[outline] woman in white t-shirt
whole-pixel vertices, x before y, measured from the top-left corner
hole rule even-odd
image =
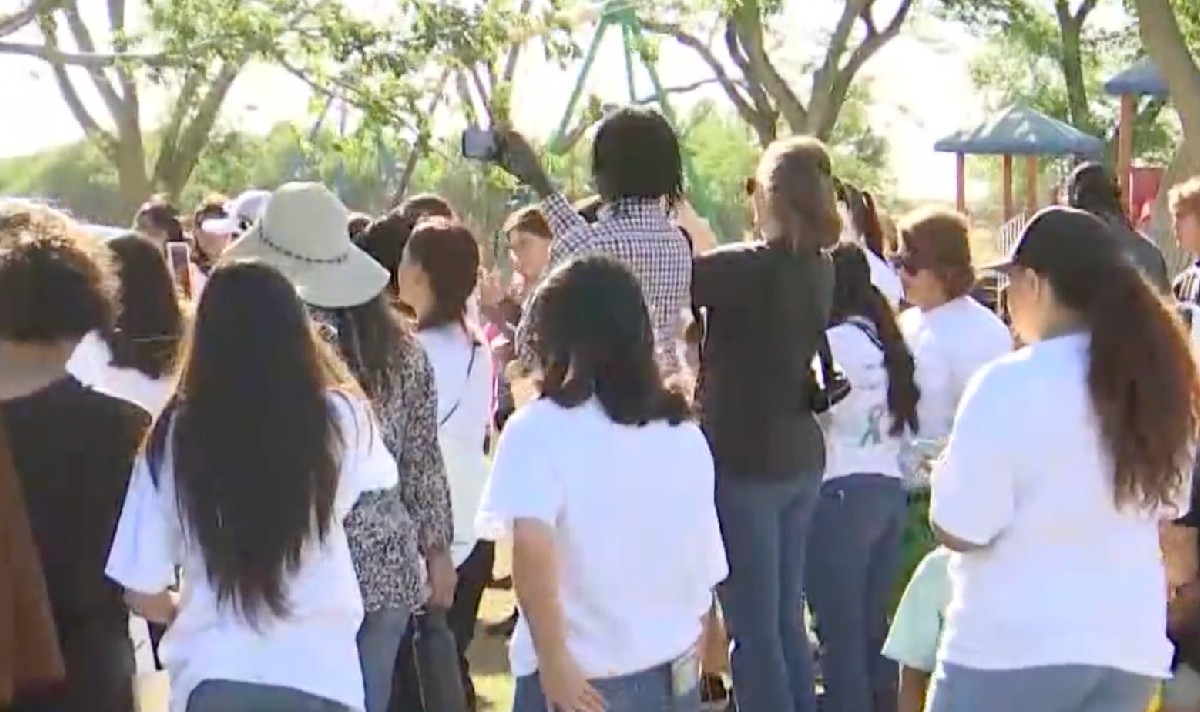
[[[480,268],[478,244],[467,227],[445,218],[428,218],[416,224],[405,247],[398,273],[399,297],[417,318],[417,338],[427,354],[433,370],[437,400],[438,438],[445,463],[454,520],[454,538],[450,554],[458,574],[454,603],[447,617],[458,641],[465,686],[471,690],[465,654],[473,637],[477,615],[483,591],[492,578],[495,545],[489,541],[478,541],[473,520],[488,473],[484,447],[492,410],[493,369],[489,351],[468,315]]]
[[[106,244],[115,259],[120,285],[121,308],[113,332],[107,334],[91,333],[82,340],[67,364],[68,371],[83,383],[105,393],[139,405],[156,418],[165,406],[173,390],[172,372],[185,322],[173,282],[161,251],[147,239],[131,233],[109,240]]]
[[[362,600],[342,521],[362,493],[396,486],[396,461],[379,439],[379,428],[339,360],[316,334],[292,283],[264,263],[241,262],[216,269],[200,302],[178,391],[152,432],[135,468],[107,563],[107,575],[125,588],[131,609],[150,620],[169,625],[162,647],[162,660],[171,677],[171,712],[259,712],[276,709],[340,712],[364,709],[364,687],[356,640],[363,614]],[[183,587],[178,599],[167,591],[181,566]]]
[[[513,537],[513,581],[521,614],[509,653],[516,684],[512,712],[544,712],[548,709],[617,712],[664,710],[698,712],[700,705],[696,648],[714,587],[727,576],[727,565],[714,500],[714,463],[702,431],[688,420],[686,398],[665,388],[654,360],[653,330],[637,280],[623,263],[593,255],[568,262],[549,275],[530,317],[534,348],[543,367],[541,397],[517,411],[502,431],[477,521],[483,536]]]
[[[1178,320],[1127,259],[1104,223],[1082,211],[1054,206],[1032,217],[1003,269],[1010,278],[1009,301],[1014,327],[1027,347],[984,368],[967,387],[946,448],[933,473],[931,519],[939,541],[955,552],[950,562],[951,593],[934,681],[926,709],[932,712],[1009,712],[1013,710],[1052,710],[1056,712],[1144,712],[1157,682],[1168,676],[1173,650],[1166,634],[1168,583],[1160,549],[1160,526],[1187,510],[1193,452],[1200,423],[1200,378]]]
[[[851,392],[822,416],[826,447],[826,469],[809,539],[805,578],[807,594],[822,646],[826,712],[852,712],[875,709],[896,698],[896,667],[881,656],[899,566],[907,500],[901,477],[899,455],[903,442],[918,431],[917,407],[920,394],[914,379],[914,362],[886,297],[874,286],[863,248],[843,242],[832,250],[836,276],[832,304],[833,326],[827,333],[833,357],[850,382]]]
[[[900,250],[894,259],[899,268],[906,301],[914,306],[900,315],[900,327],[914,354],[922,395],[919,406],[922,439],[942,439],[949,432],[956,408],[968,381],[980,367],[1012,350],[1013,340],[1010,331],[998,317],[969,295],[975,283],[967,221],[960,213],[941,209],[922,209],[905,217],[900,223]]]

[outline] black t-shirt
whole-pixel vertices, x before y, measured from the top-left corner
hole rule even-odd
[[[30,395],[0,402],[0,416],[3,420],[43,569],[56,627],[67,668],[67,684],[37,702],[24,702],[16,708],[53,710],[82,709],[104,712],[130,709],[130,673],[119,658],[122,645],[128,650],[128,615],[120,587],[105,577],[105,567],[134,460],[150,416],[136,406],[87,388],[73,378],[65,378]]]

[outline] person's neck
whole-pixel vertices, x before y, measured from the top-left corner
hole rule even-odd
[[[14,342],[0,339],[0,401],[32,394],[67,375],[66,365],[77,344],[69,341],[41,343]]]
[[[918,302],[912,302],[921,312],[930,312],[948,304],[952,300],[940,295],[939,296]]]
[[[1074,314],[1060,312],[1049,316],[1039,335],[1037,341],[1045,341],[1081,333],[1086,330],[1086,326],[1080,318]]]

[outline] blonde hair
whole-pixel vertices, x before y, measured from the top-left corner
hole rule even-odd
[[[755,187],[765,199],[766,208],[782,229],[784,234],[767,238],[785,240],[792,249],[829,248],[838,242],[842,227],[842,220],[837,208],[836,190],[829,153],[824,143],[812,137],[797,136],[778,140],[768,146],[759,163],[754,181]]]
[[[1173,187],[1169,193],[1169,208],[1172,215],[1177,218],[1188,215],[1200,217],[1200,176],[1196,176]]]

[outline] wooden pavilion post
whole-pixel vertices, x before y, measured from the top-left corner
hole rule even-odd
[[[960,152],[955,154],[956,160],[956,210],[962,214],[966,215],[966,185],[965,162],[965,154]]]
[[[1120,116],[1118,132],[1117,161],[1117,167],[1118,183],[1125,208],[1127,212],[1132,212],[1132,192],[1130,188],[1133,147],[1133,135],[1135,116],[1135,97],[1125,94],[1120,97]]]
[[[1026,156],[1026,214],[1031,215],[1037,211],[1039,202],[1038,197],[1038,185],[1039,181],[1038,172],[1038,161],[1037,156],[1033,155]]]
[[[1012,175],[1013,163],[1011,155],[1006,154],[1002,158],[1002,192],[1003,214],[1003,220],[1006,224],[1014,213],[1012,186]]]

